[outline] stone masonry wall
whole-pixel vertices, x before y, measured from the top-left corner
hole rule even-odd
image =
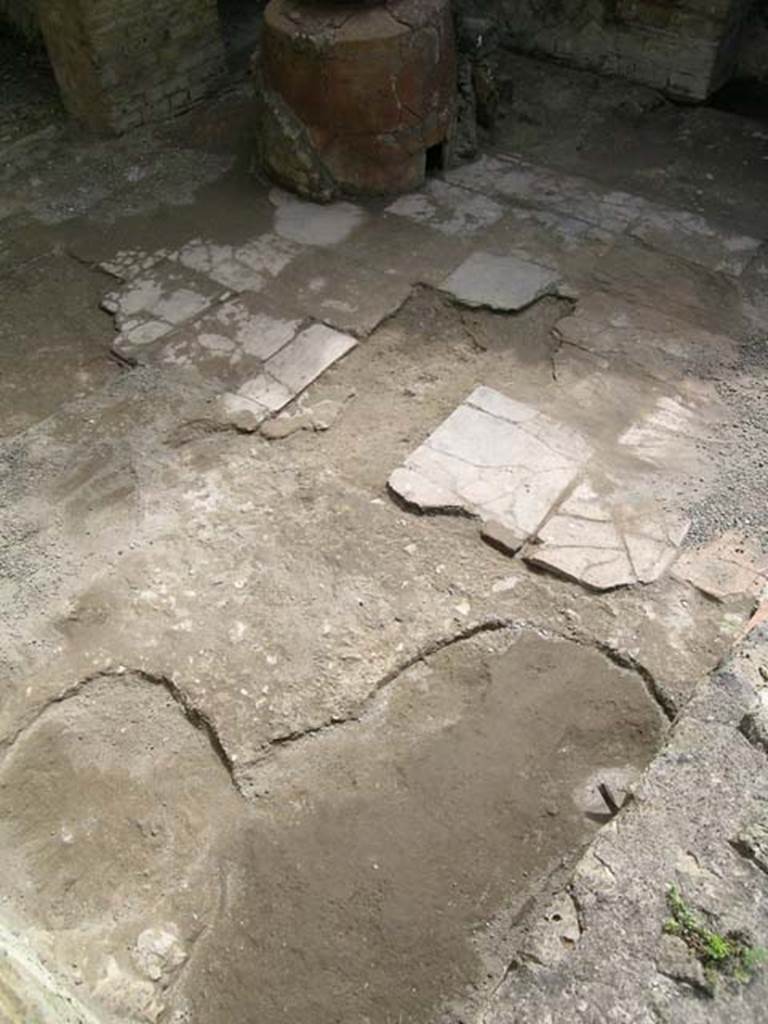
[[[41,27],[65,104],[74,116],[95,128],[119,133],[182,111],[216,87],[224,71],[224,54],[216,0],[40,0]]]
[[[738,78],[758,80],[768,84],[768,7],[763,0],[754,0],[751,13],[745,25],[738,60],[736,74]]]
[[[556,0],[493,0],[491,4],[473,0],[463,0],[462,6],[475,13],[493,13],[499,20],[508,43],[519,50],[547,55],[600,72],[617,75],[658,88],[673,96],[702,101],[730,76],[736,64],[742,26],[752,0]]]
[[[35,0],[0,0],[0,21],[8,22],[30,39],[36,38],[38,34],[38,19]]]

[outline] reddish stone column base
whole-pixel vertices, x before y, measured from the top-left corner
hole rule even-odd
[[[261,66],[255,69],[260,111],[260,142],[262,162],[268,173],[283,185],[316,199],[327,200],[337,193],[375,194],[403,192],[418,187],[425,178],[427,150],[446,142],[454,126],[456,100],[456,58],[450,0],[389,0],[365,6],[307,0],[272,0],[266,10]]]

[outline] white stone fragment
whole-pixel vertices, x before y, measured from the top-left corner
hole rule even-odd
[[[493,521],[509,531],[510,547],[516,536],[521,544],[535,532],[561,494],[572,483],[591,450],[577,433],[549,419],[534,408],[512,400],[486,387],[478,387],[407,459],[404,466],[394,471],[389,480],[390,488],[410,504],[432,511],[463,511],[486,522]]]
[[[247,432],[255,432],[264,421],[271,415],[272,411],[256,402],[236,394],[223,394],[217,399],[214,409],[214,417],[220,423],[233,426],[237,429]]]
[[[161,249],[150,252],[140,249],[119,251],[110,259],[99,264],[100,269],[107,273],[124,281],[128,281],[148,271],[155,265],[168,257],[172,253],[166,249]]]
[[[523,309],[543,296],[556,293],[562,282],[558,273],[551,269],[513,255],[499,257],[483,252],[477,252],[472,255],[442,283],[441,290],[450,294],[462,304],[473,307],[484,307],[504,311],[513,311]]]
[[[667,571],[676,557],[689,526],[689,521],[666,515],[662,509],[649,501],[642,506],[628,505],[611,497],[605,498],[597,494],[589,483],[581,483],[538,532],[536,540],[525,553],[525,559],[533,564],[548,568],[597,590],[605,590],[637,583],[651,583]]]
[[[265,363],[268,374],[287,387],[293,394],[297,394],[305,388],[330,366],[356,346],[358,340],[353,337],[335,330],[323,324],[314,324],[297,335],[293,340]]]

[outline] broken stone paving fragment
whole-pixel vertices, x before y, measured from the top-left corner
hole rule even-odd
[[[290,436],[299,431],[306,431],[325,432],[331,427],[341,414],[347,401],[355,396],[353,391],[344,401],[324,400],[311,407],[307,407],[293,415],[284,414],[275,418],[268,420],[261,425],[261,435],[269,440],[280,440]]]
[[[301,321],[277,318],[260,311],[258,297],[249,293],[228,302],[217,304],[192,321],[185,324],[154,342],[137,348],[116,343],[115,349],[126,358],[130,352],[134,361],[142,365],[195,370],[206,383],[231,392],[261,373],[266,361],[291,342],[301,327]]]
[[[552,420],[533,407],[517,402],[490,388],[480,386],[406,459],[405,464],[391,475],[388,486],[405,501],[425,511],[460,512],[504,528],[507,547],[519,546],[535,532],[559,497],[574,480],[590,454],[589,447],[579,434]]]
[[[227,393],[218,403],[217,416],[221,422],[230,423],[238,429],[254,430],[272,414],[279,412],[303,391],[327,369],[357,345],[357,339],[322,324],[314,324],[299,333],[267,360],[259,374],[241,385],[236,393]]]
[[[481,535],[490,545],[512,555],[517,554],[522,544],[520,534],[494,519],[482,524]]]
[[[441,284],[441,290],[448,293],[461,304],[472,307],[482,307],[505,312],[514,312],[525,308],[546,295],[564,295],[565,285],[557,271],[513,255],[501,257],[478,251],[472,255]]]
[[[221,285],[187,268],[167,260],[156,265],[148,272],[141,274],[103,298],[102,308],[114,316],[119,335],[113,344],[113,351],[123,358],[134,360],[139,349],[166,335],[182,324],[198,316],[225,295],[225,290]]]
[[[735,531],[729,531],[721,537],[684,553],[675,566],[674,575],[711,597],[723,601],[742,595],[760,598],[768,586],[768,557],[761,550],[755,541]]]
[[[588,483],[582,483],[538,532],[536,541],[524,554],[525,559],[532,564],[549,569],[594,589],[605,590],[637,583],[649,583],[659,578],[673,563],[690,523],[668,515],[650,502],[640,506],[618,503],[598,496]]]

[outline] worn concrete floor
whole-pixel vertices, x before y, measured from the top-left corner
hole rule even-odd
[[[482,161],[431,180],[418,197],[315,209],[274,191],[250,173],[249,98],[242,88],[162,130],[107,143],[67,133],[15,145],[0,182],[0,669],[2,924],[102,1020],[195,1022],[312,1021],[472,1021],[517,954],[518,925],[535,915],[608,815],[596,785],[627,786],[654,756],[671,719],[745,626],[763,582],[766,393],[768,141],[763,125],[731,114],[666,106],[636,89],[599,92],[594,79],[565,74],[543,99],[539,65],[518,63],[514,106]],[[688,549],[735,531],[748,570],[702,589],[674,565],[652,581],[600,591],[486,544],[470,517],[418,514],[386,490],[391,474],[479,384],[545,415],[582,445],[583,469],[601,499],[689,521]],[[271,420],[256,414],[266,338],[284,342],[313,320],[348,339],[350,350]],[[467,307],[441,287],[474,254],[525,259],[554,270],[568,286],[517,311]]]

